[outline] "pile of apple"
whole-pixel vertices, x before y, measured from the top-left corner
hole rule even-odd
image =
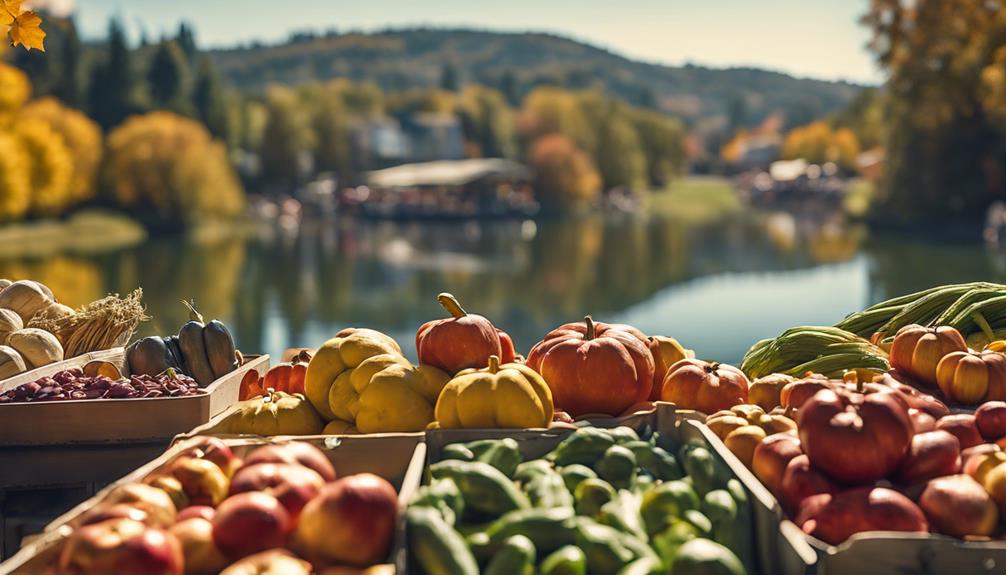
[[[242,460],[220,439],[200,437],[170,462],[148,476],[141,482],[119,485],[99,504],[72,520],[73,530],[58,554],[56,574],[179,575],[280,573],[292,575],[385,574],[394,572],[392,565],[381,565],[389,554],[398,515],[397,491],[386,480],[367,473],[338,478],[330,460],[317,448],[305,442],[270,444],[253,450]]]
[[[1002,532],[1000,518],[1006,518],[1006,422],[1006,402],[988,402],[973,414],[952,414],[940,400],[901,383],[888,374],[868,383],[812,377],[789,383],[783,399],[797,423],[797,430],[769,435],[755,447],[750,466],[757,477],[779,499],[785,512],[808,534],[835,545],[859,532],[873,531],[933,532],[972,540],[993,538]]]

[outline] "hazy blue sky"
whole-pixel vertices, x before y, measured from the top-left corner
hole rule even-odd
[[[194,23],[201,44],[226,45],[253,39],[272,41],[283,39],[293,30],[337,28],[342,31],[407,25],[468,26],[505,30],[551,31],[594,43],[634,58],[672,64],[691,62],[719,66],[753,65],[813,77],[875,82],[881,78],[864,46],[868,35],[857,22],[868,0],[510,0],[502,3],[477,0],[301,0],[294,2],[247,0],[76,0],[47,0],[52,4],[73,8],[86,35],[103,35],[109,17],[118,14],[135,33],[142,24],[151,38],[175,29],[181,19]]]

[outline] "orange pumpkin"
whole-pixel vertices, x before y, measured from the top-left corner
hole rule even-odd
[[[694,358],[694,352],[685,349],[675,338],[663,336],[649,336],[648,345],[654,360],[654,368],[653,385],[649,400],[654,401],[659,400],[661,386],[664,378],[670,367],[682,359]]]
[[[262,385],[263,389],[271,389],[285,392],[289,394],[305,394],[305,379],[307,367],[313,355],[309,351],[303,350],[288,363],[281,363],[270,368],[264,376]]]
[[[582,323],[565,324],[549,332],[544,339],[532,348],[527,358],[527,365],[542,375],[552,392],[555,404],[574,417],[587,413],[617,416],[634,404],[647,400],[653,385],[654,361],[645,335],[635,328],[626,325],[595,322],[588,315]]]
[[[239,400],[244,401],[259,396],[264,395],[265,390],[262,384],[263,379],[256,370],[249,370],[244,375],[239,386]]]
[[[733,406],[747,402],[750,383],[744,373],[736,367],[694,359],[686,359],[678,362],[669,370],[664,380],[661,393],[662,400],[674,403],[681,408],[692,409],[708,414],[723,410],[728,410]]]
[[[968,348],[963,336],[954,328],[947,326],[929,328],[913,324],[901,328],[895,335],[890,351],[890,363],[893,368],[932,386],[937,384],[937,366],[943,357],[953,352],[966,352]]]
[[[475,314],[468,314],[450,293],[440,293],[437,298],[440,304],[450,313],[451,317],[427,322],[420,327],[416,335],[416,348],[420,364],[433,366],[453,375],[465,369],[486,367],[490,357],[496,355],[502,364],[511,363],[515,361],[515,350],[512,340],[508,334],[498,329],[485,317]]]
[[[936,380],[940,389],[949,400],[964,404],[974,404],[994,400],[1006,400],[1006,356],[999,352],[989,351],[978,352],[958,351],[947,355],[938,363]]]

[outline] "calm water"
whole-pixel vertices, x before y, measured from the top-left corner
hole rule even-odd
[[[174,333],[187,316],[179,300],[193,297],[205,316],[224,320],[233,328],[243,351],[277,354],[289,346],[317,346],[344,326],[367,326],[388,332],[414,357],[414,332],[423,321],[443,315],[434,298],[439,291],[452,291],[469,311],[488,316],[513,336],[520,351],[525,352],[550,328],[590,313],[598,320],[631,323],[648,333],[673,335],[704,357],[736,362],[753,342],[798,324],[829,324],[875,301],[935,284],[979,279],[1006,280],[1006,256],[977,245],[943,245],[903,239],[868,237],[863,229],[803,221],[784,216],[751,215],[701,227],[642,217],[588,217],[561,221],[466,224],[402,224],[350,221],[305,223],[296,233],[267,229],[255,236],[201,240],[177,238],[154,239],[132,248],[104,253],[67,253],[41,257],[0,260],[0,277],[34,277],[50,284],[59,298],[75,306],[112,291],[125,292],[142,285],[152,321],[143,326],[142,334]]]

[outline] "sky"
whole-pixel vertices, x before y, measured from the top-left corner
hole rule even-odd
[[[549,31],[582,40],[643,61],[676,65],[688,62],[719,67],[750,66],[783,71],[799,76],[876,83],[882,78],[865,47],[869,33],[856,22],[867,6],[867,0],[514,0],[491,2],[484,0],[302,0],[286,3],[258,0],[44,0],[58,10],[74,12],[86,37],[102,37],[111,16],[119,16],[137,39],[142,28],[151,39],[174,30],[182,19],[194,25],[201,46],[225,46],[255,40],[275,42],[286,38],[292,31],[336,29],[342,31],[425,25],[444,27],[474,27],[510,31]]]

